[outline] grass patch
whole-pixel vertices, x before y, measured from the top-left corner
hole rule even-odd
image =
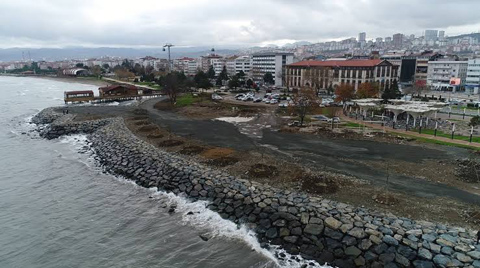
[[[478,151],[480,151],[480,148],[472,146],[462,144],[458,144],[447,142],[437,140],[433,139],[426,138],[413,136],[411,135],[399,133],[395,133],[396,135],[414,140],[420,142],[434,144],[438,145],[451,146],[467,149]]]
[[[459,140],[468,141],[470,140],[470,136],[454,135],[454,136],[454,140]],[[451,138],[451,134],[442,132],[443,131],[437,131],[437,136],[440,137]],[[422,134],[434,135],[434,130],[428,129],[423,129],[422,132]],[[474,137],[476,136],[472,137],[472,142],[475,142],[480,143],[480,137]],[[416,132],[418,132],[418,129],[415,129]]]
[[[362,124],[351,122],[346,122],[345,126],[348,127],[352,127],[359,128],[363,126]]]
[[[199,96],[193,96],[193,94],[185,94],[178,97],[175,105],[177,107],[183,107],[191,105],[195,103],[211,100],[211,96],[210,94],[202,93],[200,94],[197,95]]]

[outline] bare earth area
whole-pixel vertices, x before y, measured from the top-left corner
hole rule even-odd
[[[419,220],[428,220],[476,228],[480,222],[480,183],[469,183],[462,181],[456,173],[456,159],[473,155],[469,150],[443,146],[420,144],[386,134],[367,136],[356,133],[334,133],[327,128],[307,134],[296,128],[283,128],[284,118],[275,114],[274,107],[248,106],[240,104],[207,102],[194,104],[178,108],[157,100],[148,100],[139,107],[73,107],[71,113],[76,114],[78,120],[95,119],[102,117],[121,116],[125,118],[128,128],[140,138],[164,150],[177,153],[242,178],[266,183],[287,189],[298,190],[359,206],[372,208]],[[252,117],[248,122],[230,123],[214,120],[215,117]]]

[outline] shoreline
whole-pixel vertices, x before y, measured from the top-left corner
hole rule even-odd
[[[156,187],[175,194],[184,194],[191,200],[205,200],[210,201],[209,209],[238,224],[244,223],[257,233],[257,238],[262,245],[281,245],[287,252],[341,267],[380,267],[393,264],[403,267],[432,267],[480,265],[480,246],[474,247],[474,231],[461,228],[403,218],[300,193],[275,188],[268,185],[242,180],[220,171],[212,169],[179,156],[156,148],[137,137],[127,128],[122,118],[80,122],[72,122],[70,117],[57,114],[52,107],[43,111],[36,116],[33,123],[50,124],[42,135],[48,139],[75,133],[87,133],[100,162],[110,173],[123,176],[145,187]]]
[[[10,75],[0,74],[0,76],[9,77],[16,77],[45,79],[46,80],[56,81],[68,83],[76,83],[95,86],[101,87],[103,86],[107,86],[113,84],[106,81],[91,77],[72,77],[64,76],[60,77],[58,76],[36,75]]]

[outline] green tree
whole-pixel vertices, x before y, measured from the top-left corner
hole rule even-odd
[[[401,92],[399,91],[398,84],[397,80],[395,79],[390,86],[386,87],[386,88],[382,94],[382,98],[385,102],[386,101],[389,99],[396,99],[400,97],[401,96]]]
[[[91,71],[93,75],[98,77],[99,76],[103,73],[103,69],[98,65],[96,65],[92,67],[91,70]]]
[[[334,89],[332,84],[330,84],[327,88],[327,92],[329,95],[333,94],[335,90]]]
[[[103,68],[107,70],[110,68],[109,64],[106,63],[102,65]]]
[[[476,127],[480,125],[480,116],[473,116],[470,120],[469,126],[471,126]]]
[[[228,74],[226,67],[227,66],[223,66],[223,68],[220,74],[219,73],[219,77],[223,82],[223,80],[227,80],[229,79]]]
[[[76,67],[81,68],[85,67],[84,66],[84,64],[82,63],[78,63],[77,62]]]
[[[240,81],[237,75],[233,76],[229,81],[228,84],[229,88],[233,88],[235,89],[240,86]]]
[[[193,81],[194,81],[197,88],[202,88],[207,89],[212,87],[213,86],[210,81],[209,78],[206,73],[200,70],[195,75]]]
[[[270,85],[274,84],[274,79],[272,73],[268,72],[264,74],[263,79],[266,84],[270,84]]]
[[[213,65],[210,65],[209,69],[207,73],[207,77],[210,79],[214,79],[215,77],[215,71],[213,67]]]
[[[168,95],[169,99],[172,104],[176,103],[177,97],[184,89],[185,87],[186,77],[182,74],[184,73],[176,72],[171,72],[161,79],[162,83],[162,90]]]

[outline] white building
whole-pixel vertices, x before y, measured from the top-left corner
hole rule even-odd
[[[242,56],[235,59],[235,73],[240,73],[238,72],[243,71],[247,76],[250,74],[251,68],[251,57],[249,56]]]
[[[465,89],[466,93],[471,94],[479,94],[480,92],[479,87],[480,89],[480,59],[473,59],[468,61],[467,73],[465,85]]]
[[[284,78],[284,69],[286,65],[293,63],[293,53],[268,52],[266,53],[257,53],[252,55],[252,63],[251,68],[252,76],[255,82],[263,83],[263,78],[266,73],[271,73],[274,79],[274,86],[283,86],[282,76]]]
[[[435,90],[451,90],[455,92],[457,89],[465,84],[467,73],[468,61],[461,61],[441,60],[436,61],[428,61],[427,86]],[[452,78],[456,78],[460,79],[460,85],[458,86],[451,85],[450,82]]]

